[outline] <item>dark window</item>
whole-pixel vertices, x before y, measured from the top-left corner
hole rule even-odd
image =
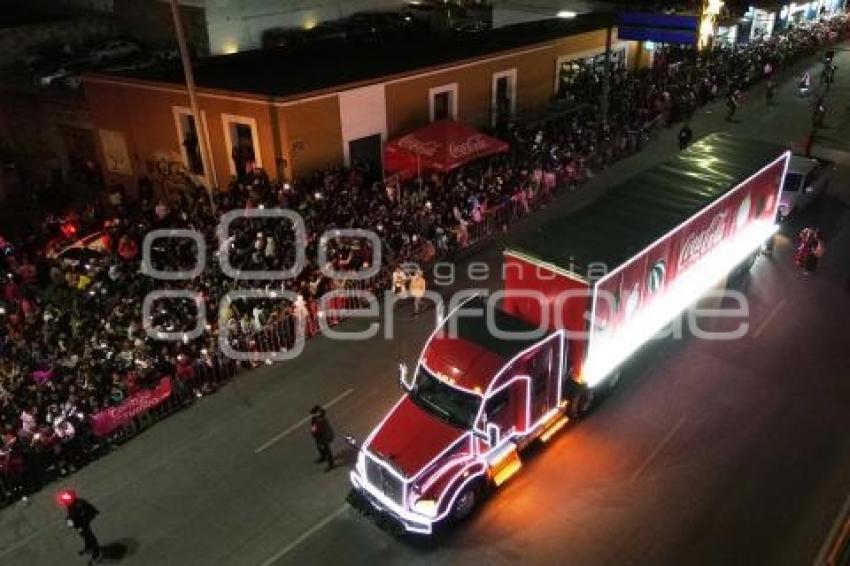
[[[492,397],[487,403],[486,408],[486,412],[489,422],[497,422],[496,420],[508,405],[510,398],[509,396],[510,392],[508,387]]]
[[[250,125],[238,123],[235,124],[236,138],[235,143],[240,151],[244,152],[249,155],[253,159],[254,152],[252,131]]]
[[[511,410],[511,396],[514,386],[508,386],[488,399],[485,406],[485,414],[488,422],[497,425],[501,428],[503,434],[508,434],[511,429],[516,425],[515,420],[515,412]]]
[[[792,172],[788,172],[784,180],[783,188],[782,190],[786,192],[795,192],[799,190],[802,178],[801,174]]]
[[[181,118],[182,132],[181,131],[182,143],[185,150],[187,159],[187,167],[192,174],[201,175],[204,173],[203,162],[201,156],[197,131],[193,115],[183,114]]]
[[[496,80],[495,91],[495,102],[496,106],[494,110],[495,112],[497,122],[505,118],[510,116],[511,112],[510,87],[510,82],[509,77],[500,77]]]
[[[238,178],[241,178],[254,166],[256,159],[251,125],[245,123],[231,122],[230,129],[231,141],[233,145],[231,155]]]
[[[451,92],[445,91],[446,92],[441,92],[434,95],[434,119],[435,121],[451,117]]]

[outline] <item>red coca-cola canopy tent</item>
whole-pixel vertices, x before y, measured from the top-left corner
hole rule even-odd
[[[482,133],[475,129],[450,119],[444,119],[430,124],[421,129],[390,142],[386,145],[384,153],[384,168],[389,173],[395,173],[405,177],[415,176],[420,171],[431,170],[442,172],[450,171],[470,162],[491,155],[507,151],[509,147],[506,142]]]

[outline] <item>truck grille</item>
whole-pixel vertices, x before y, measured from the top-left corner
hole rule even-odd
[[[399,479],[389,470],[372,459],[367,457],[366,460],[366,479],[373,487],[379,490],[390,500],[400,506],[403,506],[403,497],[404,489],[403,482]]]

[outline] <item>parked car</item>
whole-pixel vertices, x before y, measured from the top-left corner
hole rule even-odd
[[[118,59],[126,57],[141,51],[141,47],[137,44],[128,40],[114,39],[106,42],[99,47],[92,49],[89,53],[89,57],[94,61],[99,62]]]
[[[796,211],[803,209],[827,190],[830,181],[831,173],[835,168],[833,161],[826,159],[795,154],[791,157],[783,184],[778,211],[780,220],[783,220]]]
[[[28,50],[19,58],[19,62],[25,66],[29,70],[33,71],[40,67],[53,63],[59,63],[73,57],[74,55],[74,50],[70,44],[57,41],[53,41],[39,45]]]
[[[344,40],[349,37],[345,28],[337,21],[321,22],[311,29],[306,31],[304,36],[307,41]]]
[[[361,11],[353,14],[340,22],[346,31],[349,38],[372,38],[406,34],[423,26],[413,20],[412,16],[403,13],[391,11]]]
[[[48,86],[60,84],[64,84],[67,78],[83,70],[86,66],[85,61],[73,60],[57,65],[45,65],[44,70],[35,72],[37,83],[42,86]]]
[[[180,56],[178,51],[175,49],[161,49],[154,51],[151,55],[155,61],[171,61],[179,59]]]
[[[304,42],[306,38],[306,33],[303,29],[297,28],[289,28],[275,27],[267,29],[262,32],[261,41],[263,48],[290,47]]]

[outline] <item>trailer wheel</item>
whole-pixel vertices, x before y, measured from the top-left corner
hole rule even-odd
[[[617,369],[610,375],[607,381],[607,386],[609,390],[613,390],[618,384],[620,380],[621,376],[621,369]]]
[[[455,521],[462,521],[470,516],[475,509],[478,503],[479,493],[479,485],[476,481],[471,484],[466,486],[455,501],[452,511],[452,516]]]
[[[751,269],[755,262],[759,252],[754,252],[747,257],[740,265],[740,270],[742,274],[747,272]]]
[[[754,264],[759,252],[757,251],[749,255],[732,269],[734,270],[729,273],[727,281],[734,286],[740,284],[748,274]]]
[[[572,420],[578,420],[587,416],[592,410],[594,406],[595,397],[593,389],[586,387],[582,387],[582,389],[575,394],[569,405],[569,415]]]

